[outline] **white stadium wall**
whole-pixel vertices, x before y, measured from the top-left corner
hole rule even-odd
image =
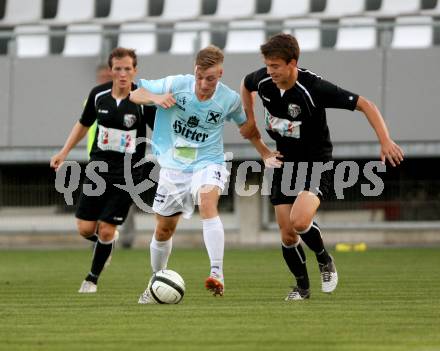
[[[438,141],[440,100],[436,98],[440,85],[440,73],[438,69],[439,47],[420,50],[390,50],[386,52],[379,50],[341,52],[330,50],[303,53],[298,66],[312,70],[338,85],[367,97],[376,103],[383,112],[395,139],[402,141]],[[1,129],[0,148],[32,147],[59,147],[82,111],[83,102],[94,83],[94,71],[99,58],[68,58],[57,56],[23,59],[0,57],[0,68],[2,72],[8,72],[0,82],[0,115]],[[333,141],[356,143],[374,141],[376,137],[361,114],[329,109],[328,118]],[[192,72],[192,55],[171,56],[165,53],[139,57],[139,77],[157,78],[172,74]],[[224,82],[238,90],[241,78],[248,72],[261,66],[262,62],[259,54],[230,54],[226,56]],[[234,126],[229,126],[225,138],[227,144],[247,143],[239,135]],[[260,117],[262,111],[260,102],[257,102]]]

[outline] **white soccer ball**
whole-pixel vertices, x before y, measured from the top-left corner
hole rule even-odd
[[[162,304],[176,304],[180,302],[183,298],[185,291],[185,284],[183,278],[176,272],[171,270],[165,269],[154,273],[150,280],[148,285],[148,289],[152,297],[157,303]]]

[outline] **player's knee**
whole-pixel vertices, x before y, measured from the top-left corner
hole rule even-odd
[[[282,237],[281,239],[284,245],[286,246],[290,246],[296,244],[298,241],[298,236],[294,231],[290,230],[290,231],[283,233],[282,232]]]
[[[198,194],[198,204],[200,216],[204,219],[212,218],[218,216],[218,212],[217,208],[218,202],[218,196],[220,195],[221,191],[219,187],[215,185],[204,185],[200,190]]]
[[[99,237],[101,241],[105,242],[109,242],[113,240],[114,236],[114,231],[110,232],[104,231],[103,233],[99,233]]]
[[[167,227],[163,227],[161,228],[156,228],[155,235],[156,240],[159,241],[165,241],[169,240],[172,236],[174,232],[174,228]]]
[[[115,233],[116,229],[114,226],[110,226],[100,225],[99,228],[98,232],[100,240],[106,242],[113,240]]]
[[[83,221],[78,221],[77,224],[77,228],[78,232],[82,237],[87,238],[95,234],[96,228],[96,226],[95,225],[85,224],[81,222]]]
[[[281,227],[280,229],[281,235],[281,239],[284,244],[288,246],[292,245],[297,242],[298,238],[298,236],[295,231],[291,228],[286,226],[287,227]]]
[[[291,216],[290,219],[292,228],[296,231],[294,232],[300,233],[306,231],[309,227],[311,222],[310,221],[308,218],[302,218],[295,216]]]
[[[202,201],[200,201],[199,207],[199,211],[200,215],[203,219],[215,217],[218,215],[217,204],[216,202],[205,200],[202,197]]]

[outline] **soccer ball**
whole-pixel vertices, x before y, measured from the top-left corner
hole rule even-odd
[[[150,280],[147,288],[150,292],[151,296],[157,303],[162,304],[176,304],[180,302],[183,298],[185,291],[185,284],[183,278],[176,272],[171,270],[165,269],[154,273]]]

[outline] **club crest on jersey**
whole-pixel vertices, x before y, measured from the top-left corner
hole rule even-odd
[[[191,116],[188,118],[187,125],[188,127],[193,128],[197,127],[199,123],[199,119],[195,116]]]
[[[186,96],[180,96],[177,98],[177,102],[183,106],[185,105],[187,100],[186,101]]]
[[[184,107],[187,101],[187,98],[184,96],[181,96],[177,97],[177,99],[176,106],[183,111],[186,111],[185,107]]]
[[[213,124],[217,124],[220,123],[221,119],[222,113],[210,110],[209,110],[207,115],[206,122]]]
[[[124,116],[123,125],[128,128],[131,128],[135,123],[137,119],[135,115],[131,114],[125,114]]]
[[[288,113],[292,118],[296,118],[301,112],[301,110],[300,106],[292,103],[288,105]]]

